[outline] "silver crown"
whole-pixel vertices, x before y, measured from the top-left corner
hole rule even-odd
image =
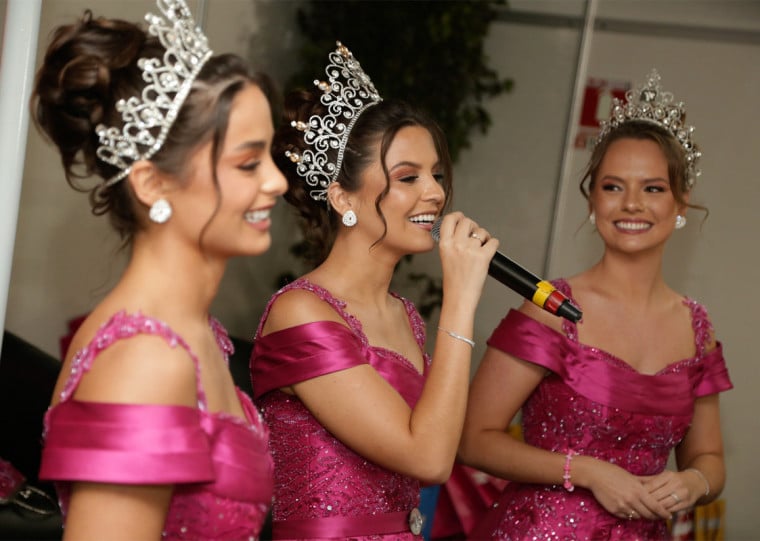
[[[309,193],[314,200],[327,201],[327,188],[337,177],[340,171],[348,138],[356,121],[364,110],[382,100],[369,77],[363,70],[348,48],[338,41],[336,50],[329,54],[329,62],[325,70],[329,82],[315,80],[314,84],[324,93],[320,96],[320,102],[328,109],[324,115],[312,115],[307,122],[292,121],[290,125],[304,133],[304,142],[307,148],[301,152],[294,150],[285,151],[285,155],[297,164],[297,172],[312,189]],[[338,149],[337,157],[333,163],[330,159],[328,153],[331,149]]]
[[[670,132],[682,146],[685,152],[687,165],[686,189],[690,189],[694,186],[696,179],[702,172],[696,166],[701,153],[692,140],[692,133],[695,127],[685,124],[685,106],[683,102],[673,103],[673,93],[663,91],[660,86],[660,77],[657,71],[653,68],[644,84],[627,91],[625,95],[625,102],[613,97],[610,119],[600,121],[600,132],[597,138],[597,144],[608,134],[618,126],[628,121],[636,120],[650,122],[660,126]]]
[[[165,49],[163,58],[140,58],[137,63],[146,84],[140,95],[120,100],[115,105],[116,110],[121,113],[124,123],[122,128],[110,127],[100,124],[95,128],[101,145],[95,150],[98,158],[121,169],[119,173],[105,182],[105,186],[113,185],[128,175],[135,161],[149,159],[161,148],[180,109],[191,89],[193,82],[204,64],[213,53],[202,30],[197,26],[184,0],[155,0],[165,19],[150,12],[145,16],[150,34],[157,37]]]

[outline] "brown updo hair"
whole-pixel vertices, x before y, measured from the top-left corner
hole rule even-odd
[[[375,201],[375,209],[386,227],[384,232],[372,246],[382,241],[387,231],[387,224],[379,205],[390,190],[390,180],[385,157],[397,133],[404,127],[417,126],[427,129],[433,140],[443,175],[442,187],[445,193],[444,208],[448,208],[452,195],[452,164],[445,136],[439,126],[425,113],[400,100],[391,100],[377,103],[364,110],[355,123],[348,138],[340,171],[335,181],[347,192],[357,192],[361,187],[361,178],[364,171],[376,159],[375,148],[379,144],[379,156],[386,179],[386,185]],[[324,115],[326,108],[320,101],[321,90],[296,90],[287,95],[284,102],[284,120],[275,133],[272,146],[274,161],[287,178],[289,187],[284,197],[297,211],[305,243],[303,255],[307,262],[315,266],[324,261],[330,251],[339,226],[339,216],[330,210],[327,202],[314,200],[309,193],[312,189],[297,172],[297,165],[284,155],[286,151],[297,152],[300,156],[305,148],[304,133],[291,126],[291,121],[307,122],[312,115]],[[336,163],[338,150],[331,149],[327,152],[330,163]]]
[[[672,134],[666,129],[654,123],[641,120],[631,120],[622,123],[610,131],[594,148],[579,186],[581,192],[587,201],[590,197],[590,193],[594,188],[600,166],[610,146],[615,142],[622,139],[649,140],[655,142],[663,152],[668,165],[669,186],[675,200],[679,205],[706,211],[704,206],[687,203],[685,198],[690,189],[687,182],[689,174],[685,150]]]
[[[136,61],[141,58],[162,58],[165,50],[157,38],[148,34],[137,24],[117,19],[95,18],[88,9],[78,22],[56,28],[37,74],[30,104],[32,118],[36,125],[58,148],[68,183],[76,190],[88,192],[93,214],[107,214],[126,246],[145,223],[145,210],[137,201],[126,178],[106,188],[101,183],[94,187],[82,187],[78,181],[95,175],[108,180],[119,172],[118,168],[99,159],[96,154],[99,142],[95,129],[100,124],[121,128],[124,123],[114,104],[119,100],[141,95],[145,82]],[[262,74],[251,75],[245,62],[238,55],[215,55],[207,61],[196,78],[162,147],[150,160],[160,169],[182,182],[191,152],[212,140],[212,158],[217,163],[225,138],[231,105],[236,95],[248,83],[257,84],[270,98],[272,85]],[[214,167],[214,182],[219,196],[218,178]]]

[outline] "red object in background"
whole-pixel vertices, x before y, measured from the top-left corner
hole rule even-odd
[[[67,334],[59,339],[60,349],[60,358],[62,362],[65,358],[69,347],[74,335],[88,315],[86,314],[73,318],[68,321],[68,334]]]
[[[605,79],[589,77],[584,91],[578,130],[574,139],[574,148],[591,150],[595,144],[600,121],[609,118],[613,97],[625,102],[625,94],[631,87],[630,82],[618,81],[613,81]]]
[[[463,538],[468,535],[484,516],[508,482],[461,464],[455,464],[450,479],[441,486],[432,526],[431,539]]]
[[[599,121],[609,117],[613,98],[617,98],[625,102],[625,93],[631,86],[629,82],[617,81],[612,81],[604,79],[590,77],[585,87],[580,120],[579,122],[581,126],[595,128],[599,128]]]
[[[675,513],[671,523],[670,531],[672,536],[673,536],[672,541],[693,541],[695,540],[693,525],[693,511],[680,511],[682,512]]]

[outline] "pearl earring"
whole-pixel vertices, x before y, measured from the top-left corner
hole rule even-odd
[[[675,228],[677,229],[681,229],[685,226],[687,222],[686,217],[679,214],[679,215],[676,216],[675,224]]]
[[[342,221],[343,225],[350,228],[356,225],[357,221],[357,217],[354,211],[349,209],[344,214],[342,217]]]

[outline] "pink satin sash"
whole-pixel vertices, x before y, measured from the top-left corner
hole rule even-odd
[[[355,517],[341,516],[307,519],[301,519],[273,522],[273,539],[279,539],[342,538],[359,536],[378,535],[410,531],[409,520],[409,512],[403,511],[371,516],[363,516]]]

